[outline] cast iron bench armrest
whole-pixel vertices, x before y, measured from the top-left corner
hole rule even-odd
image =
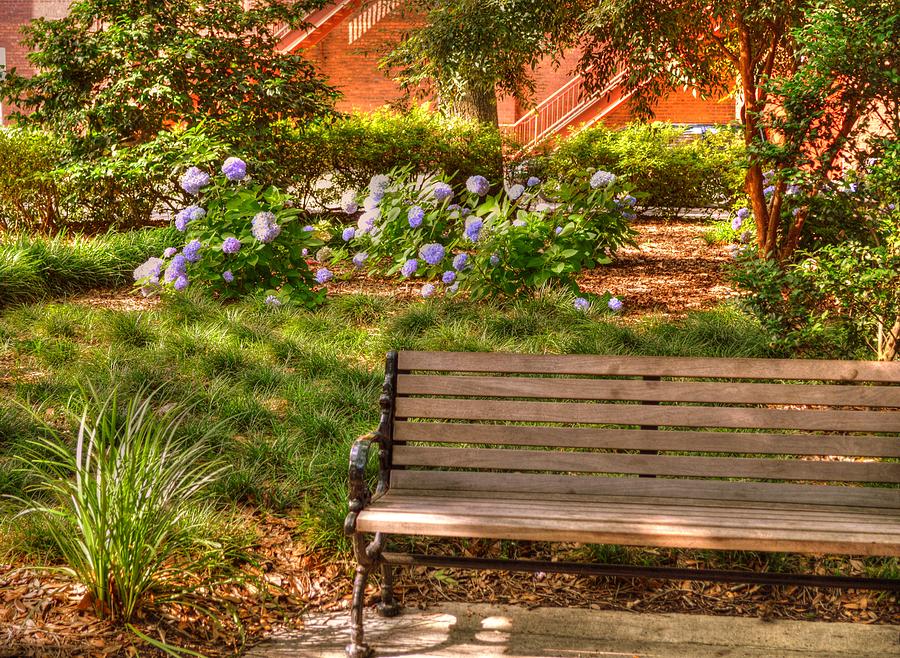
[[[356,440],[351,448],[349,466],[349,511],[344,524],[344,532],[348,537],[355,532],[356,520],[357,516],[373,498],[373,494],[366,480],[366,469],[373,444],[377,446],[380,451],[385,449],[383,437],[376,431],[364,435]],[[378,485],[375,491],[379,494],[386,490],[387,479],[389,472],[381,467],[381,459],[380,464]]]

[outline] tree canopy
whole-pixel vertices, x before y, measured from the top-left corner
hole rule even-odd
[[[71,4],[69,16],[58,20],[36,19],[24,28],[24,42],[33,50],[29,57],[37,72],[29,78],[10,70],[0,88],[0,98],[20,108],[15,120],[22,124],[41,126],[75,138],[88,148],[146,142],[171,125],[192,125],[202,121],[250,133],[280,118],[303,120],[331,109],[336,94],[303,56],[276,50],[278,26],[300,27],[311,8],[322,5],[321,0],[257,0],[249,5],[239,0],[80,0]]]

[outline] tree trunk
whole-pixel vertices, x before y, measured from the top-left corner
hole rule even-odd
[[[448,108],[451,113],[462,117],[472,119],[497,127],[499,123],[498,118],[496,93],[494,89],[486,89],[474,86],[469,86],[461,97],[455,99],[448,104]]]

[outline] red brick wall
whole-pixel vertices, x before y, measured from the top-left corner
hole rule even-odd
[[[60,18],[67,15],[69,0],[0,0],[0,47],[5,49],[7,69],[16,68],[19,73],[31,74],[32,70],[27,60],[27,49],[20,43],[21,37],[20,28],[33,18],[43,17],[48,18]],[[8,114],[9,108],[2,107],[3,118]]]
[[[377,67],[378,60],[408,30],[417,24],[416,18],[396,9],[383,18],[353,43],[349,43],[351,21],[361,18],[371,5],[365,5],[331,30],[327,36],[305,53],[344,95],[337,108],[343,111],[369,111],[400,100],[403,95],[398,86]],[[726,123],[734,120],[734,103],[732,99],[718,100],[700,100],[688,92],[678,91],[658,104],[656,119],[681,123]],[[580,56],[578,50],[570,50],[557,68],[548,63],[538,67],[535,73],[536,101],[538,102],[560,87],[571,77]],[[498,100],[498,114],[500,123],[513,123],[527,111],[509,97]],[[627,107],[623,106],[606,118],[606,124],[621,125],[629,120]]]

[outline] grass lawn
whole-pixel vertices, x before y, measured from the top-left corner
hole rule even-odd
[[[125,295],[26,305],[0,310],[0,496],[0,565],[55,565],[60,559],[39,516],[17,516],[30,481],[14,457],[25,453],[29,439],[41,433],[38,423],[18,405],[30,405],[49,424],[72,427],[74,419],[63,411],[89,381],[102,393],[116,388],[126,397],[146,386],[158,388],[159,403],[195,403],[183,428],[188,438],[215,431],[209,450],[231,467],[215,487],[215,504],[207,509],[196,544],[221,566],[256,569],[260,547],[291,553],[295,544],[317,556],[300,574],[330,561],[331,601],[337,606],[348,592],[349,556],[341,528],[347,505],[347,459],[352,440],[376,426],[384,352],[393,349],[754,357],[770,356],[762,329],[733,306],[723,305],[673,321],[646,316],[615,316],[605,311],[576,312],[569,294],[547,292],[532,300],[477,304],[461,299],[401,300],[382,294],[337,294],[316,312],[247,303],[226,305],[188,296],[148,302]],[[599,595],[615,604],[651,610],[684,610],[685,598],[679,584],[627,586],[577,582],[561,575],[536,583],[530,575],[479,574],[477,582],[445,570],[424,575],[405,573],[398,583],[398,593],[411,601],[471,597],[476,590],[493,602],[535,602],[535,589],[547,592],[547,605],[589,605]],[[641,549],[594,546],[552,546],[534,542],[465,542],[467,549],[492,556],[565,557],[611,561],[802,571],[821,570],[896,577],[898,561]],[[764,614],[771,604],[759,587],[746,589],[736,598],[715,584],[699,598],[703,610],[734,614]],[[788,594],[781,614],[845,620],[845,599],[808,590],[800,600]],[[885,621],[900,613],[897,602],[877,595],[865,609],[852,609],[872,621]],[[257,623],[249,636],[260,637],[270,627],[258,620],[259,601],[244,608],[244,624]],[[189,634],[183,642],[204,650],[222,642],[212,630],[201,641]],[[422,539],[419,547],[440,552],[449,542]],[[282,619],[298,619],[297,609],[281,610]],[[233,578],[227,568],[216,577]],[[230,652],[243,642],[230,642]]]

